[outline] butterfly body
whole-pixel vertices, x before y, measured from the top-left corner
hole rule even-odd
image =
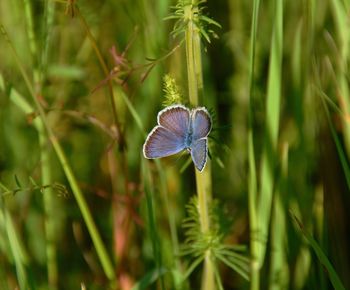
[[[143,147],[144,156],[149,159],[159,158],[169,156],[180,152],[186,150],[190,152],[193,161],[196,167],[199,171],[203,170],[207,160],[208,144],[208,138],[211,128],[211,118],[208,112],[204,107],[196,108],[191,110],[182,105],[174,105],[166,108],[159,112],[157,119],[158,123],[149,134]]]
[[[188,130],[188,132],[185,137],[184,144],[186,148],[186,149],[190,150],[190,148],[192,144],[192,138],[193,132],[192,134],[191,122]]]

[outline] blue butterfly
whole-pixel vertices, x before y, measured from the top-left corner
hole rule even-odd
[[[212,122],[209,112],[203,107],[196,108],[191,110],[182,105],[172,105],[162,110],[158,113],[157,120],[158,125],[150,132],[143,146],[143,153],[146,158],[151,159],[164,157],[178,153],[186,149],[190,153],[195,166],[200,172],[202,172],[207,161],[208,149],[208,136],[211,130]]]

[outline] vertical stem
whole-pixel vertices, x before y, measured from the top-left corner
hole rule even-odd
[[[31,7],[30,1],[28,0],[23,0],[24,4],[25,19],[27,27],[27,32],[28,36],[30,53],[32,54],[33,67],[36,67],[37,63],[37,59],[35,57],[37,54],[37,46],[35,38],[33,22]],[[33,73],[34,75],[34,79],[36,82],[39,78],[38,70],[34,69]]]
[[[46,245],[46,258],[48,282],[50,289],[57,289],[58,277],[58,273],[56,249],[56,242],[54,215],[54,198],[52,188],[47,188],[43,195],[43,201],[45,213],[44,221],[45,225]],[[40,54],[38,49],[37,40],[34,27],[32,10],[30,1],[24,0],[25,17],[29,42],[29,48],[31,55],[34,69],[33,70],[33,74],[35,94],[40,95],[41,93],[41,83],[43,75],[38,63]],[[41,183],[44,185],[48,185],[52,183],[49,152],[49,141],[46,134],[44,125],[41,120],[36,120],[35,125],[39,136],[41,168]],[[44,23],[47,38],[49,26],[53,21],[53,3],[48,3],[47,0],[45,14],[47,23]],[[45,41],[44,51],[42,60],[47,61],[47,57],[49,40],[48,37]]]
[[[273,206],[271,212],[271,245],[269,283],[269,290],[276,290],[287,289],[289,285],[289,272],[288,265],[286,261],[286,244],[285,238],[287,234],[286,229],[286,222],[285,209],[283,203],[283,197],[286,193],[286,184],[288,173],[288,157],[289,145],[286,141],[283,145],[280,159],[281,161],[281,169],[282,175],[277,188],[276,193],[273,199]]]
[[[258,256],[257,232],[258,228],[257,223],[257,184],[256,167],[254,150],[253,127],[253,120],[252,116],[253,112],[253,108],[252,99],[254,91],[254,80],[255,48],[257,29],[259,6],[259,0],[254,0],[251,30],[249,73],[249,100],[248,133],[248,160],[249,164],[248,185],[248,202],[249,212],[250,234],[251,271],[251,275],[250,290],[259,290],[260,278],[259,265],[257,260]]]
[[[337,59],[339,65],[339,69],[336,76],[339,84],[339,90],[338,94],[339,102],[340,107],[346,116],[350,114],[350,95],[348,81],[348,69],[349,51],[349,47],[350,31],[348,23],[348,15],[346,7],[341,1],[336,1],[334,0],[330,2],[336,27],[338,31],[339,51],[339,59]],[[348,121],[344,117],[343,122],[343,129],[345,147],[347,155],[350,156],[350,126]]]
[[[147,162],[143,162],[141,166],[142,166],[142,170],[144,178],[144,182],[145,186],[144,186],[146,197],[149,228],[149,233],[151,238],[153,251],[154,253],[157,270],[161,272],[162,264],[162,259],[161,244],[156,224],[155,209],[154,210],[155,205],[154,198],[154,189],[152,185],[155,183],[151,181],[151,175],[148,166]],[[164,278],[162,275],[160,278],[160,289],[165,290],[165,285]]]
[[[56,243],[57,239],[55,218],[55,198],[52,190],[49,186],[44,192],[43,197],[45,212],[46,249],[48,284],[50,289],[54,290],[58,288],[58,279],[57,250]],[[45,25],[44,44],[42,50],[43,51],[38,74],[40,78],[36,81],[42,85],[47,69],[47,64],[49,51],[50,39],[51,35],[50,34],[54,19],[54,3],[48,0],[45,3]],[[46,134],[44,125],[40,119],[37,120],[36,126],[39,136],[40,151],[41,157],[41,164],[42,184],[44,185],[52,183],[52,177],[50,163],[50,151],[49,141]]]
[[[1,217],[4,222],[4,231],[6,234],[8,239],[9,249],[13,257],[17,278],[20,289],[32,289],[28,280],[28,276],[26,266],[28,263],[28,257],[24,252],[22,243],[15,226],[10,213],[6,206],[6,203],[3,196],[1,196],[1,202],[0,200],[1,210]],[[3,190],[9,192],[9,191],[4,185],[0,183],[0,194]]]
[[[249,165],[248,188],[248,202],[249,212],[250,234],[250,242],[251,264],[251,273],[250,290],[258,290],[260,283],[260,270],[258,260],[258,244],[257,233],[258,229],[257,220],[257,209],[256,205],[257,201],[257,181],[256,170],[254,149],[253,136],[253,132],[252,128],[249,128],[248,137],[248,157]]]
[[[195,26],[193,22],[193,9],[192,11],[193,4],[185,6],[185,17],[188,21],[187,27],[185,32],[186,42],[185,40],[186,48],[187,71],[188,77],[188,81],[189,99],[192,106],[198,106],[198,93],[197,76],[195,70],[195,61],[194,42]]]
[[[206,167],[203,171],[202,173],[197,170],[195,171],[198,200],[198,207],[200,216],[201,228],[202,232],[205,233],[209,231],[210,227],[209,212],[208,205],[211,200],[211,182],[210,178],[211,174],[211,164],[207,161]]]
[[[271,209],[273,198],[275,166],[277,162],[276,153],[278,141],[280,111],[281,95],[282,72],[283,26],[283,0],[274,0],[274,20],[270,54],[267,95],[266,100],[266,116],[265,135],[261,161],[260,182],[261,182],[258,206],[258,232],[259,236],[258,251],[258,257],[260,268],[264,262],[268,237],[271,213]]]
[[[200,35],[194,19],[198,13],[197,1],[192,0],[192,3],[184,7],[185,13],[185,17],[188,21],[187,27],[185,32],[186,42],[186,54],[187,66],[188,82],[189,98],[191,105],[195,107],[199,105],[199,98],[202,97],[203,87],[201,58]],[[209,212],[208,205],[212,198],[211,169],[210,161],[209,159],[202,173],[195,169],[196,183],[198,199],[198,209],[202,233],[208,233],[210,230]],[[211,257],[211,253],[209,249],[205,255],[204,265],[201,290],[211,290],[215,289],[215,274],[213,261]]]
[[[58,279],[57,257],[56,250],[56,238],[55,229],[54,214],[55,202],[53,192],[51,188],[47,188],[43,193],[43,197],[45,213],[45,222],[46,244],[47,271],[48,279],[48,283],[51,289],[57,289]],[[41,175],[42,173],[41,181],[43,185],[51,184],[52,182],[49,153],[49,142],[47,138],[45,130],[41,122],[37,122],[37,129],[39,134],[39,138],[41,163]]]
[[[5,224],[6,232],[8,237],[10,248],[11,251],[15,262],[16,268],[16,272],[19,284],[22,290],[23,289],[30,289],[26,270],[23,260],[18,252],[18,251],[20,240],[15,230],[15,227],[12,219],[10,214],[6,208],[4,211]]]

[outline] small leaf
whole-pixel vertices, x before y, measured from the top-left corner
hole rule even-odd
[[[180,15],[169,15],[171,16],[164,17],[163,20],[167,20],[176,19],[182,18],[182,16]]]
[[[210,38],[206,31],[201,27],[200,28],[200,32],[206,40],[209,44],[210,42]]]
[[[191,263],[190,267],[189,267],[184,275],[184,279],[187,279],[189,276],[195,269],[204,259],[204,255],[202,255],[200,256]]]
[[[156,281],[161,276],[168,272],[169,271],[164,268],[159,268],[161,269],[154,269],[147,273],[146,274],[142,279],[133,286],[132,290],[142,290],[147,288]]]
[[[4,192],[8,192],[7,188],[1,183],[0,182],[0,187]]]
[[[235,261],[232,261],[226,257],[222,255],[218,254],[215,257],[221,261],[244,278],[245,279],[249,281],[249,275],[247,270],[241,265],[237,265],[239,264]]]
[[[31,184],[35,187],[37,187],[38,186],[35,181],[31,176],[29,176],[29,180]]]
[[[18,178],[17,175],[14,175],[15,182],[18,187],[18,188],[22,188],[22,187]]]
[[[200,18],[200,20],[202,20],[208,23],[216,26],[220,28],[222,28],[222,27],[219,23],[212,19],[204,15],[201,15]]]

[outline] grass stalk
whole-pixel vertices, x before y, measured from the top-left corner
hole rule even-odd
[[[260,269],[258,259],[258,242],[259,244],[258,235],[258,225],[257,200],[257,179],[255,159],[254,149],[253,132],[252,126],[251,128],[250,126],[248,134],[248,158],[249,166],[248,189],[248,208],[249,212],[250,232],[250,248],[251,262],[250,285],[250,290],[258,290],[260,283]]]
[[[253,5],[253,11],[251,28],[249,66],[249,106],[248,113],[249,111],[248,122],[248,165],[249,169],[248,178],[248,205],[250,229],[250,251],[251,259],[250,290],[258,290],[260,283],[258,257],[258,243],[257,234],[258,230],[257,219],[258,215],[257,210],[257,180],[255,156],[254,149],[253,126],[253,104],[252,100],[254,92],[254,77],[255,59],[256,41],[258,18],[259,6],[260,0],[254,0]]]
[[[36,67],[37,63],[37,59],[35,58],[37,54],[38,50],[37,44],[34,31],[34,23],[33,19],[32,14],[31,4],[29,0],[23,0],[24,6],[25,19],[27,28],[26,32],[27,31],[29,43],[29,49],[32,55],[33,67]],[[38,70],[34,69],[33,72],[35,82],[39,81],[39,75]]]
[[[271,244],[270,265],[269,288],[271,290],[277,290],[288,289],[288,282],[289,282],[287,261],[286,260],[286,242],[285,238],[287,234],[286,229],[286,221],[285,210],[283,204],[283,197],[286,193],[286,183],[288,172],[288,155],[289,147],[288,143],[283,144],[281,160],[281,169],[282,175],[275,195],[273,201],[273,205],[271,221]]]
[[[142,162],[143,168],[142,168],[144,179],[144,185],[146,197],[147,207],[147,213],[149,228],[149,233],[151,238],[152,246],[156,264],[156,268],[160,271],[162,270],[162,258],[161,245],[157,228],[156,223],[155,207],[154,196],[154,189],[149,168],[147,162]],[[162,275],[160,278],[160,285],[162,290],[166,289],[165,288],[164,279]]]
[[[54,215],[55,203],[54,196],[52,188],[48,187],[43,194],[43,201],[45,213],[44,224],[45,222],[46,244],[46,251],[48,283],[51,289],[57,289],[58,283],[58,273],[56,248],[55,221],[55,213]],[[38,50],[37,39],[34,30],[31,5],[28,0],[24,0],[25,6],[25,17],[28,29],[27,30],[29,42],[29,46],[32,57],[33,67],[33,77],[36,89],[40,91],[41,87],[42,79],[44,75],[43,71],[44,67],[38,64],[40,54]],[[38,132],[40,149],[41,181],[42,185],[52,184],[52,180],[50,164],[50,148],[48,145],[49,141],[47,137],[43,123],[41,119],[36,119],[34,124]],[[54,12],[53,7],[54,4],[46,1],[44,30],[46,31],[46,35],[43,57],[41,60],[46,64],[47,60],[49,41],[48,37],[49,35],[48,31],[53,23],[53,16]],[[21,103],[26,106],[22,109],[28,114],[33,111],[34,111],[29,104]],[[37,94],[41,94],[41,92],[37,92]]]
[[[195,54],[194,47],[195,49],[194,40],[194,34],[196,33],[195,29],[195,25],[193,21],[193,17],[194,17],[192,8],[194,0],[192,4],[184,7],[185,14],[185,18],[189,20],[185,32],[185,43],[186,51],[187,71],[188,81],[189,99],[192,106],[198,106],[199,102],[198,101],[198,87],[197,82],[198,82],[196,73],[195,69],[196,65],[195,60]]]
[[[273,196],[274,178],[276,159],[276,154],[278,138],[280,111],[281,94],[282,72],[282,50],[283,40],[282,36],[283,26],[283,1],[277,0],[274,3],[274,21],[272,38],[271,43],[267,93],[266,104],[266,114],[265,135],[261,162],[260,187],[260,193],[258,205],[258,213],[259,221],[258,225],[259,245],[258,254],[259,268],[263,265],[266,251],[266,247],[268,236],[268,231],[270,222],[271,210]]]
[[[29,92],[35,104],[36,110],[38,111],[46,132],[60,163],[69,183],[78,205],[96,250],[98,256],[105,274],[110,281],[115,281],[115,274],[113,265],[108,255],[90,211],[88,205],[82,192],[79,187],[78,183],[62,148],[51,128],[49,125],[46,114],[39,101],[36,96],[34,89],[30,81],[29,77],[22,64],[15,49],[10,40],[4,27],[0,23],[0,28],[1,32],[9,46],[12,54],[20,71]]]
[[[297,217],[292,213],[290,213],[296,228],[300,233],[306,240],[307,242],[311,247],[317,257],[323,268],[328,275],[334,289],[337,290],[345,290],[345,288],[343,284],[329,259],[328,258],[324,251],[321,247],[313,237],[305,228],[305,227]]]
[[[339,84],[339,92],[338,97],[340,106],[345,115],[350,115],[350,95],[348,83],[348,70],[349,48],[350,30],[348,24],[349,19],[346,6],[342,1],[336,0],[330,1],[339,37],[339,55],[337,60],[339,64],[339,69],[337,72],[337,80]],[[350,124],[347,120],[343,120],[343,124],[344,141],[346,149],[347,155],[350,156]]]
[[[25,252],[13,220],[11,215],[9,211],[6,207],[6,198],[2,196],[1,197],[2,218],[4,222],[5,231],[8,238],[10,250],[13,257],[16,270],[17,279],[20,289],[33,289],[34,287],[30,284],[27,271],[28,257]],[[0,193],[3,191],[7,192],[11,191],[0,182]]]
[[[15,228],[15,227],[9,212],[5,208],[4,213],[6,231],[9,241],[10,248],[15,262],[16,269],[16,273],[20,289],[27,289],[29,288],[29,284],[25,264],[18,250],[20,246],[20,239],[17,234]]]
[[[57,289],[58,283],[57,251],[56,247],[56,243],[55,214],[55,205],[54,192],[50,187],[44,190],[43,196],[45,215],[46,248],[47,263],[48,283],[51,289]],[[41,181],[44,185],[48,184],[52,184],[52,177],[50,165],[50,149],[46,134],[45,129],[41,122],[37,122],[38,125],[36,127],[38,131],[39,137],[40,152],[41,164]]]
[[[46,249],[47,263],[48,281],[51,289],[57,289],[58,273],[56,247],[55,241],[56,239],[55,231],[54,212],[55,205],[54,194],[51,188],[47,187],[43,195],[45,214]],[[34,119],[34,125],[37,130],[39,135],[40,157],[42,176],[41,181],[43,185],[47,185],[52,184],[51,172],[49,164],[49,148],[46,133],[41,119]],[[26,114],[30,114],[34,111],[32,107],[15,89],[11,89],[9,99],[20,109]],[[5,90],[1,86],[0,90]]]
[[[186,57],[187,63],[188,85],[190,104],[195,107],[199,106],[199,98],[202,94],[203,90],[203,83],[201,57],[200,33],[195,23],[195,17],[198,17],[197,5],[197,1],[193,0],[191,4],[184,7],[185,9],[185,17],[188,21],[185,33]],[[205,233],[209,232],[210,228],[209,212],[208,205],[212,198],[211,169],[210,161],[209,159],[202,173],[195,169],[197,194],[198,196],[198,208],[201,227],[202,232]],[[205,255],[201,289],[204,290],[211,290],[215,289],[215,266],[212,260],[210,251],[209,249]]]

